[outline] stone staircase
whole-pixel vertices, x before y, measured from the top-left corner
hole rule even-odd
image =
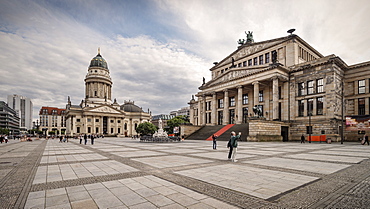
[[[230,138],[230,133],[231,131],[235,131],[237,133],[242,131],[242,135],[241,140],[245,140],[247,135],[249,134],[249,128],[248,124],[241,124],[233,125],[235,124],[230,124],[228,125],[227,125],[205,126],[192,134],[192,135],[188,136],[187,139],[194,140],[211,140],[211,136],[214,134],[218,135],[217,141],[228,141]]]

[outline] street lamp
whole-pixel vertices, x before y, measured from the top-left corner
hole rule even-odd
[[[308,105],[309,109],[308,107],[309,122],[308,135],[309,133],[309,143],[311,143],[311,138],[312,130],[311,121],[312,111],[311,106],[313,103],[313,99],[309,99],[308,101]]]

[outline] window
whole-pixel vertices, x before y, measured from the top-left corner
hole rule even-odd
[[[80,119],[76,119],[76,122],[80,122]]]
[[[91,133],[91,127],[88,127],[88,133]]]
[[[315,99],[317,100],[316,103],[316,114],[319,115],[323,115],[323,97],[319,97]]]
[[[111,128],[111,134],[115,133],[114,132],[114,128]]]
[[[307,94],[313,94],[314,92],[313,93],[314,88],[314,84],[313,80],[309,81],[307,83]]]
[[[77,127],[77,133],[80,133],[80,127]]]
[[[211,110],[211,101],[207,102],[206,103],[206,110]]]
[[[238,63],[238,67],[241,67],[242,65],[242,63]]]
[[[256,56],[253,60],[254,65],[258,65],[258,58]]]
[[[99,127],[96,127],[96,133],[99,133]]]
[[[243,67],[247,66],[247,61],[244,61],[243,63]]]
[[[230,109],[229,112],[229,119],[230,123],[228,124],[234,124],[235,122],[235,109]]]
[[[316,84],[317,82],[317,91],[315,92],[320,93],[324,92],[324,90],[323,83],[324,85],[323,79],[317,79]]]
[[[218,108],[223,108],[224,107],[223,100],[224,99],[218,99]]]
[[[211,123],[211,113],[208,113],[208,117],[206,114],[206,120],[209,120],[205,123]]]
[[[359,80],[358,83],[358,94],[364,94],[365,92],[365,80]]]
[[[110,120],[111,123],[114,123],[114,120]]]
[[[259,102],[263,102],[264,98],[263,100],[263,91],[259,91]]]
[[[120,128],[118,128],[118,132],[120,135],[121,132]]]
[[[224,70],[221,70],[221,73],[224,73]]]
[[[259,58],[259,65],[263,65],[263,55],[260,55]]]
[[[99,119],[95,119],[95,122],[99,122]]]
[[[252,66],[252,59],[249,59],[248,62],[248,66]]]
[[[135,125],[135,131],[137,128],[138,124],[136,122]]]
[[[223,111],[218,111],[218,125],[222,125],[223,121]]]
[[[298,116],[301,117],[303,116],[304,112],[304,104],[303,100],[299,100],[298,103]]]
[[[265,63],[269,63],[270,61],[270,53],[266,53],[265,56]]]
[[[306,83],[301,82],[303,83],[298,83],[298,96],[300,96],[305,95],[304,89],[305,91],[305,85],[304,84]]]
[[[278,98],[281,99],[282,99],[282,88],[280,85],[278,88]]]
[[[230,97],[229,99],[230,107],[236,106],[235,105],[235,97]]]
[[[117,123],[121,123],[121,120],[117,120]]]
[[[248,102],[248,94],[243,94],[242,97],[243,106],[245,104],[248,104],[249,100]]]
[[[94,96],[97,96],[97,91],[94,91]]]
[[[365,99],[363,98],[359,98],[358,101],[358,115],[365,115]]]
[[[124,130],[127,130],[127,123],[125,123],[124,126]],[[197,112],[197,111],[196,110],[196,112]]]
[[[308,102],[307,107],[307,116],[309,116],[311,114],[312,117],[313,107],[313,99],[308,99],[307,102]]]
[[[89,118],[88,117],[87,122],[91,122],[91,118]]]

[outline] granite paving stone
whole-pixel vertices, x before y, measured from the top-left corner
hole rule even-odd
[[[217,151],[212,149],[212,142],[187,140],[174,143],[141,143],[138,139],[105,137],[96,139],[95,144],[80,145],[78,140],[70,139],[68,143],[59,143],[58,139],[40,140],[25,143],[17,141],[0,145],[0,188],[2,192],[0,196],[0,208],[172,208],[327,208],[367,208],[369,203],[363,195],[369,193],[370,163],[370,148],[356,143],[310,143],[302,144],[295,142],[239,142],[236,163],[226,160],[228,152],[225,141],[218,141]]]

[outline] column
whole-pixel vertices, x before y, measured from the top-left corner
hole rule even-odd
[[[216,125],[217,123],[216,110],[217,112],[217,94],[216,92],[212,92],[212,98],[211,107],[212,105],[211,110],[212,110],[211,117],[212,125]]]
[[[255,106],[259,104],[259,82],[257,81],[255,82],[252,83],[252,84],[254,87],[254,93],[253,106]]]
[[[92,133],[96,133],[96,129],[95,120],[95,116],[92,116]]]
[[[189,115],[190,115],[189,119],[191,124],[197,125],[194,123],[194,109],[192,108],[194,108],[192,104],[190,104]]]
[[[240,124],[242,123],[243,115],[242,97],[243,95],[243,86],[237,86],[238,91],[237,102],[236,109],[237,107],[236,117],[237,115],[236,120],[236,124]]]
[[[198,97],[198,114],[197,118],[198,116],[198,121],[197,125],[202,125],[202,116],[201,118],[202,114],[202,108],[201,97]]]
[[[87,124],[87,116],[85,115],[83,120],[84,120],[83,126],[84,128],[84,133],[88,133],[87,130],[88,125]]]
[[[202,106],[202,125],[206,125],[206,96],[204,95],[202,96],[203,100],[202,98],[203,101]]]
[[[275,76],[272,78],[273,84],[273,90],[272,88],[273,93],[272,97],[273,101],[273,118],[271,119],[276,120],[277,120],[279,115],[278,111],[279,111],[278,105],[279,101],[279,97],[278,93],[279,95],[278,88],[278,78],[279,77]]]
[[[225,125],[229,124],[229,100],[228,91],[226,88],[224,91],[224,108],[223,117],[224,115],[223,125]]]

